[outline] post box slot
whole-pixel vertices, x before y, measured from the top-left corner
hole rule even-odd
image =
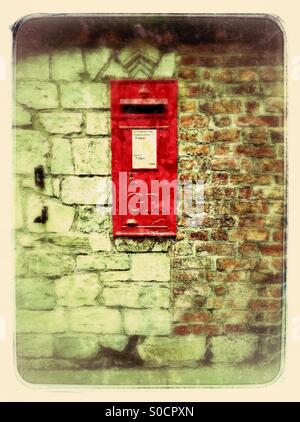
[[[166,112],[166,105],[164,104],[121,104],[121,110],[123,113],[130,114],[162,114]]]

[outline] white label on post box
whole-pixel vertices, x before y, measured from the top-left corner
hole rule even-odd
[[[132,169],[153,169],[157,167],[157,131],[154,129],[141,129],[137,130],[132,130]]]

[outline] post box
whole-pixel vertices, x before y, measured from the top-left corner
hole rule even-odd
[[[111,92],[112,161],[113,211],[113,232],[115,236],[176,236],[176,200],[177,178],[177,80],[114,80],[110,82]]]

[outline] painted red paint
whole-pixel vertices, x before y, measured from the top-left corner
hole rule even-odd
[[[115,236],[176,236],[176,210],[177,164],[177,80],[115,80],[110,82],[111,90],[112,163],[113,197],[113,232]]]

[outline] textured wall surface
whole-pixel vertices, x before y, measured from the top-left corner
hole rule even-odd
[[[63,373],[78,374],[82,371],[113,368],[116,377],[107,383],[130,383],[131,373],[137,384],[171,383],[202,384],[207,377],[195,379],[191,369],[188,380],[168,380],[163,368],[207,368],[208,378],[220,364],[239,372],[242,365],[264,365],[275,361],[274,377],[278,371],[281,349],[282,327],[284,207],[283,65],[280,53],[252,53],[246,44],[180,46],[174,51],[163,53],[152,45],[134,42],[118,51],[107,48],[62,50],[23,59],[16,65],[16,161],[16,246],[17,366],[24,379],[34,380],[34,373],[54,374],[59,369],[61,374],[48,382],[64,382]],[[110,141],[109,79],[135,78],[175,78],[179,84],[179,156],[178,167],[181,180],[204,180],[206,217],[200,226],[186,216],[179,217],[177,239],[126,239],[112,237],[111,217],[109,213],[111,160]],[[42,164],[46,171],[45,189],[34,185],[33,168]],[[34,223],[43,206],[48,206],[49,218],[45,225]],[[145,372],[142,381],[138,379],[137,370]],[[223,383],[231,382],[224,369]],[[151,368],[158,368],[155,377],[151,379]]]

